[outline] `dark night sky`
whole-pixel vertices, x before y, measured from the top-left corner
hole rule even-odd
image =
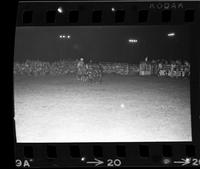
[[[53,61],[61,59],[74,59],[82,57],[86,59],[90,58],[95,61],[131,62],[133,63],[137,63],[142,60],[147,56],[151,59],[164,58],[169,59],[190,58],[190,40],[191,28],[187,25],[183,26],[168,26],[163,26],[98,26],[60,27],[19,27],[16,29],[15,48],[15,55],[14,60],[20,62],[29,59],[36,59],[48,61]],[[131,44],[127,42],[129,38],[138,39],[138,44]],[[71,39],[60,39],[59,34],[71,35]],[[168,32],[175,32],[176,36],[170,38],[166,36]]]

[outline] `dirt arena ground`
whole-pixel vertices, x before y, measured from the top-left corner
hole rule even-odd
[[[30,77],[16,76],[14,80],[14,99],[17,142],[135,142],[158,141],[191,141],[191,126],[189,79],[180,79],[130,76],[110,75],[104,76],[102,84],[88,84],[77,81],[73,75],[67,75],[56,77],[51,76],[39,77]]]

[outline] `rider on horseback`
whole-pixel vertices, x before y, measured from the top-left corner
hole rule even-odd
[[[101,82],[102,80],[102,67],[98,64],[96,65],[92,64],[92,62],[86,64],[84,63],[84,59],[82,58],[78,61],[77,66],[77,80],[80,80],[84,82],[90,81],[88,82]]]
[[[82,58],[81,57],[77,64],[77,79],[80,80],[81,80],[81,78],[84,72],[83,73],[83,69],[85,69],[84,59]]]

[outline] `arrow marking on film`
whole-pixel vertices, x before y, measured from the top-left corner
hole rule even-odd
[[[103,164],[104,162],[100,160],[95,158],[94,160],[96,161],[88,161],[85,163],[90,164],[95,164],[95,166],[97,166]]]
[[[183,165],[181,166],[184,166],[190,164],[191,160],[189,158],[183,159],[182,157],[181,161],[175,161],[172,163],[181,164]]]

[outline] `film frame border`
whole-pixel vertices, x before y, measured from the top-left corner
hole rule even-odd
[[[174,2],[123,2],[93,2],[89,1],[81,2],[80,1],[76,2],[49,2],[48,7],[44,5],[46,2],[23,2],[23,1],[19,3],[17,17],[17,22],[16,26],[76,26],[83,25],[81,26],[110,25],[164,25],[162,24],[175,25],[184,24],[185,22],[190,23],[194,22],[198,15],[199,14],[195,12],[198,8],[198,2],[194,1],[188,2],[189,1],[178,2],[180,1]],[[55,22],[47,22],[45,17],[47,12],[51,12],[54,13]],[[101,12],[101,18],[99,22],[92,22],[92,15],[96,12]],[[23,14],[26,14],[25,21],[23,24]],[[72,16],[71,18],[75,20],[70,22],[70,16]],[[78,18],[76,19],[75,18],[76,13]],[[145,15],[147,17],[145,20]]]
[[[191,24],[193,30],[193,49],[192,54],[195,56],[191,58],[191,79],[190,83],[191,87],[191,100],[192,122],[192,142],[153,142],[111,143],[113,142],[105,143],[17,143],[15,134],[15,147],[16,167],[26,167],[30,164],[30,167],[89,167],[93,167],[97,164],[97,166],[117,167],[144,166],[179,166],[183,164],[179,163],[173,165],[173,161],[184,158],[190,159],[192,164],[196,164],[200,165],[200,161],[195,162],[200,158],[200,134],[198,129],[200,120],[199,109],[199,100],[200,98],[197,91],[199,91],[199,79],[198,66],[200,63],[197,57],[198,55],[198,44],[200,44],[200,40],[198,29],[200,29],[200,2],[194,1],[186,2],[188,1],[166,2],[94,2],[47,2],[23,2],[23,1],[18,4],[17,19],[16,26],[72,26],[87,25],[91,26],[100,25],[167,25],[176,25]],[[60,6],[64,8],[64,13],[55,13],[55,22],[50,23],[46,22],[46,12],[51,11],[56,11]],[[79,15],[77,22],[69,22],[69,11],[78,11]],[[92,22],[92,15],[95,11],[101,11],[101,21],[96,23]],[[124,11],[124,21],[119,22],[115,20],[116,15],[112,13],[117,11]],[[105,164],[92,163],[94,164],[86,164],[85,160],[89,160],[91,161],[95,159],[102,161]],[[192,19],[185,20],[186,11],[194,11]],[[27,17],[29,21],[28,23],[23,23],[23,15],[25,11],[28,11]],[[141,12],[142,10],[142,15],[145,19],[141,22],[140,18]],[[162,15],[166,15],[167,21],[162,20]],[[169,4],[169,8],[165,9],[164,3]],[[163,14],[163,11],[171,11],[166,14]],[[112,12],[113,7],[115,11]],[[13,111],[13,118],[14,116],[14,109]],[[30,15],[32,19],[30,20]]]

